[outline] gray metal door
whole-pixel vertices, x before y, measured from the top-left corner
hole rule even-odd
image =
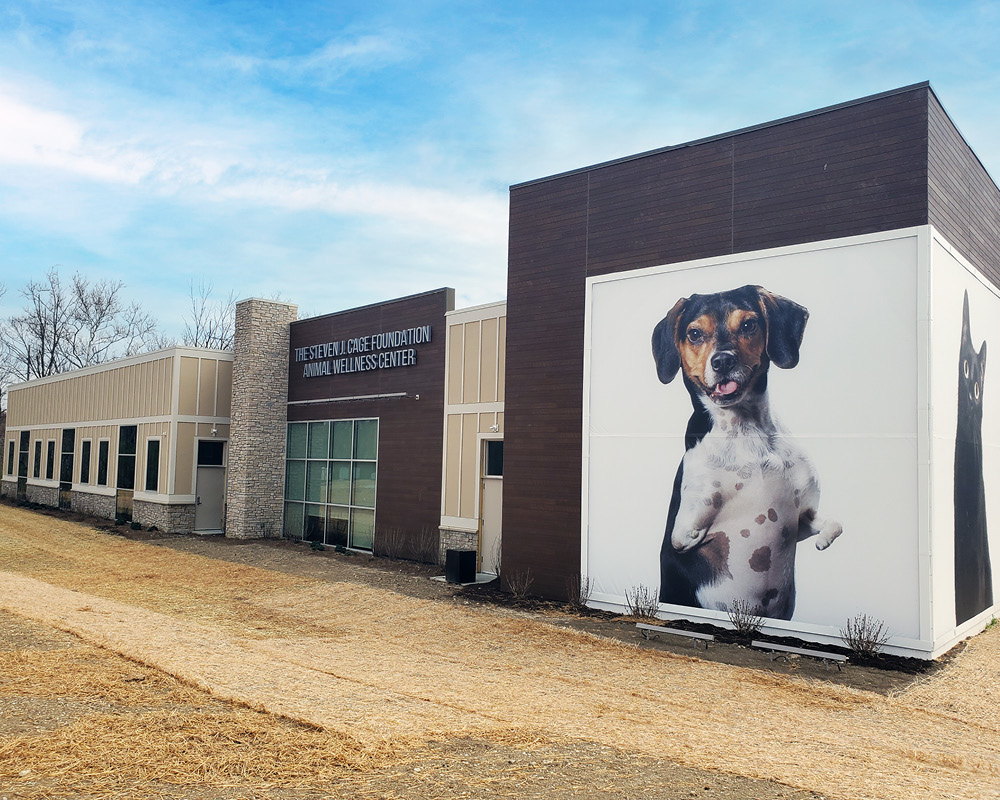
[[[196,487],[197,500],[195,522],[195,531],[222,531],[225,478],[225,469],[220,466],[198,466],[197,470]]]

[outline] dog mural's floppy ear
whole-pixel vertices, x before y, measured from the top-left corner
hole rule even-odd
[[[678,319],[687,302],[687,298],[681,298],[675,304],[666,317],[657,324],[652,335],[652,351],[656,365],[658,378],[664,384],[669,383],[674,379],[680,367],[680,355],[677,347],[676,334]]]
[[[777,367],[785,369],[796,367],[799,359],[799,351],[809,313],[806,308],[788,299],[757,287],[764,316],[767,323],[766,351],[769,358]]]

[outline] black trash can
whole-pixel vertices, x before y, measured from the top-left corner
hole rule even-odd
[[[476,578],[476,550],[447,549],[446,554],[445,576],[447,583],[457,584],[470,583],[474,582]]]

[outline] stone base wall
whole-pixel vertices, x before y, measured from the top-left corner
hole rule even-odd
[[[81,491],[73,491],[71,495],[71,507],[73,511],[112,520],[116,518],[117,505],[115,496],[100,495]],[[58,505],[58,489],[52,489],[54,496],[51,505]]]
[[[171,533],[193,533],[195,522],[195,504],[179,504],[171,505],[138,500],[133,500],[133,521],[147,527],[155,526],[159,530]]]
[[[12,499],[16,498],[17,491],[17,485],[15,481],[4,481],[0,483],[0,496],[12,498]]]
[[[59,489],[55,487],[36,486],[29,484],[26,490],[27,501],[43,505],[53,507],[58,507],[59,499]]]
[[[478,533],[451,529],[442,527],[440,529],[438,563],[443,566],[446,561],[446,553],[448,549],[471,550],[478,550]]]

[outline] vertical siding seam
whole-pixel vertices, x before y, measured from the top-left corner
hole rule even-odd
[[[730,155],[731,167],[731,173],[730,177],[731,187],[730,230],[730,254],[735,253],[735,143],[736,139],[733,136],[730,140],[731,144],[731,151]]]

